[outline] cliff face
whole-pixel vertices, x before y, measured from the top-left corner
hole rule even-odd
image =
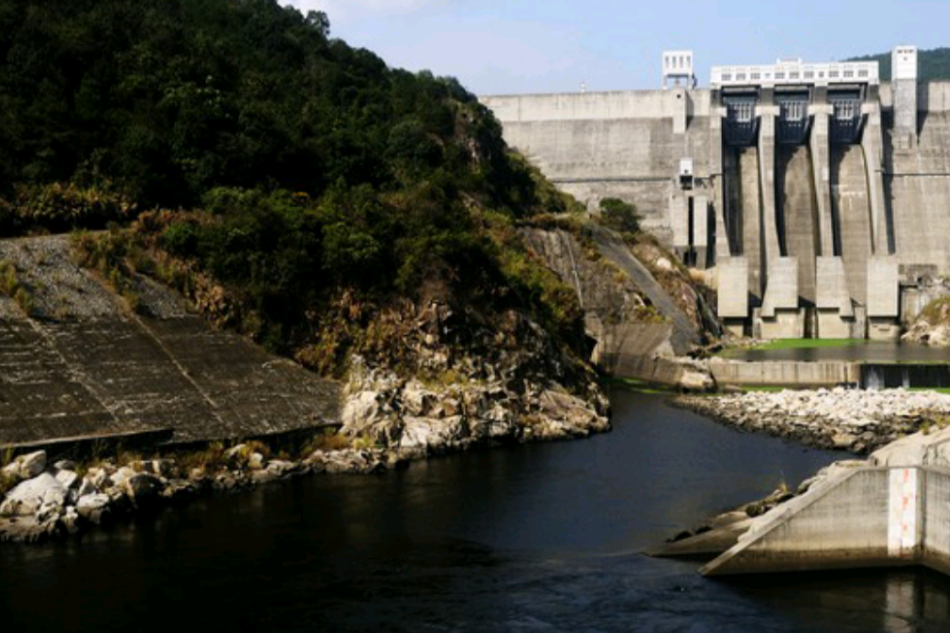
[[[479,311],[470,306],[452,306],[438,300],[422,306],[406,304],[401,311],[387,315],[388,320],[403,324],[389,341],[399,345],[402,358],[410,358],[416,369],[409,373],[398,371],[378,356],[372,361],[358,355],[351,358],[342,421],[345,435],[398,451],[408,458],[502,442],[578,438],[608,429],[608,401],[590,367],[555,344],[548,333],[523,314],[513,309],[499,312]]]
[[[576,292],[584,312],[587,333],[598,342],[591,359],[613,376],[638,378],[656,382],[677,385],[709,386],[700,369],[675,358],[684,356],[715,335],[703,298],[686,275],[676,267],[660,248],[650,243],[637,244],[632,250],[616,234],[597,226],[583,226],[583,244],[573,232],[557,228],[523,228],[522,235],[529,247]]]

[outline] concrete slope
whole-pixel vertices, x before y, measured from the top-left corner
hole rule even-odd
[[[810,152],[807,146],[784,146],[780,148],[779,169],[783,177],[779,179],[781,187],[779,194],[779,213],[782,220],[780,226],[784,235],[784,243],[787,256],[796,257],[798,262],[798,285],[800,297],[809,304],[814,305],[816,297],[815,284],[815,259],[818,248],[817,211],[817,201],[811,164]]]
[[[675,355],[685,355],[700,343],[699,333],[686,315],[679,308],[646,267],[632,255],[626,245],[617,234],[602,227],[592,227],[592,235],[601,254],[617,266],[627,275],[663,316],[671,322],[673,328],[670,340]]]
[[[950,428],[933,434],[919,433],[898,440],[875,452],[867,462],[842,462],[831,466],[805,494],[775,508],[755,520],[737,544],[700,570],[707,575],[734,574],[843,568],[921,565],[950,574]]]
[[[29,316],[13,299],[0,298],[0,445],[170,429],[173,443],[264,435],[323,425],[338,420],[340,393],[338,384],[323,380],[291,362],[271,355],[238,335],[212,330],[202,318],[188,311],[179,295],[148,279],[137,279],[146,317],[131,313],[96,277],[72,263],[68,237],[0,241],[0,259],[15,263],[18,278],[33,298]]]
[[[840,241],[840,253],[844,262],[848,289],[852,298],[865,305],[867,297],[867,261],[871,254],[872,235],[867,172],[863,150],[859,145],[842,147],[834,147],[831,153],[832,167],[831,171],[832,203],[839,229]]]
[[[736,545],[701,569],[701,573],[708,575],[735,574],[877,566],[888,565],[888,472],[880,469],[857,468],[842,470],[831,475],[804,495],[779,506],[757,519]]]

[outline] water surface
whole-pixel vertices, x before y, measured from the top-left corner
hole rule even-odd
[[[88,535],[81,540],[35,547],[0,546],[0,606],[4,631],[224,630],[299,631],[706,631],[752,632],[859,631],[917,632],[950,630],[950,580],[921,571],[781,576],[723,581],[700,578],[696,562],[649,559],[638,552],[714,513],[766,493],[783,480],[793,484],[842,455],[808,449],[773,438],[739,433],[687,412],[668,408],[661,397],[618,392],[613,395],[615,431],[583,441],[532,445],[465,454],[414,464],[408,470],[377,476],[314,477],[202,501],[135,524]]]
[[[764,361],[797,361],[801,362],[832,361],[836,360],[875,363],[906,363],[917,364],[950,363],[950,349],[931,347],[917,344],[860,340],[856,339],[842,345],[822,347],[775,349],[746,349],[736,348],[727,350],[722,354],[723,358],[738,360],[759,362]]]

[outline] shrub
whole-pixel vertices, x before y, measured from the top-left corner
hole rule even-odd
[[[610,228],[621,233],[638,233],[640,230],[639,221],[640,219],[635,206],[617,198],[605,198],[600,201],[601,223]]]

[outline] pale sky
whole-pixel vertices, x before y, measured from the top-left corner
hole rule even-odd
[[[326,11],[331,22],[331,35],[374,51],[391,66],[453,76],[475,94],[577,91],[582,83],[590,90],[648,89],[661,87],[660,62],[663,49],[693,49],[700,86],[708,84],[709,68],[714,65],[772,63],[779,57],[802,57],[805,61],[820,62],[888,51],[898,44],[914,44],[924,49],[950,45],[950,1],[816,0],[628,0],[518,0],[286,0],[303,11],[313,9]]]

